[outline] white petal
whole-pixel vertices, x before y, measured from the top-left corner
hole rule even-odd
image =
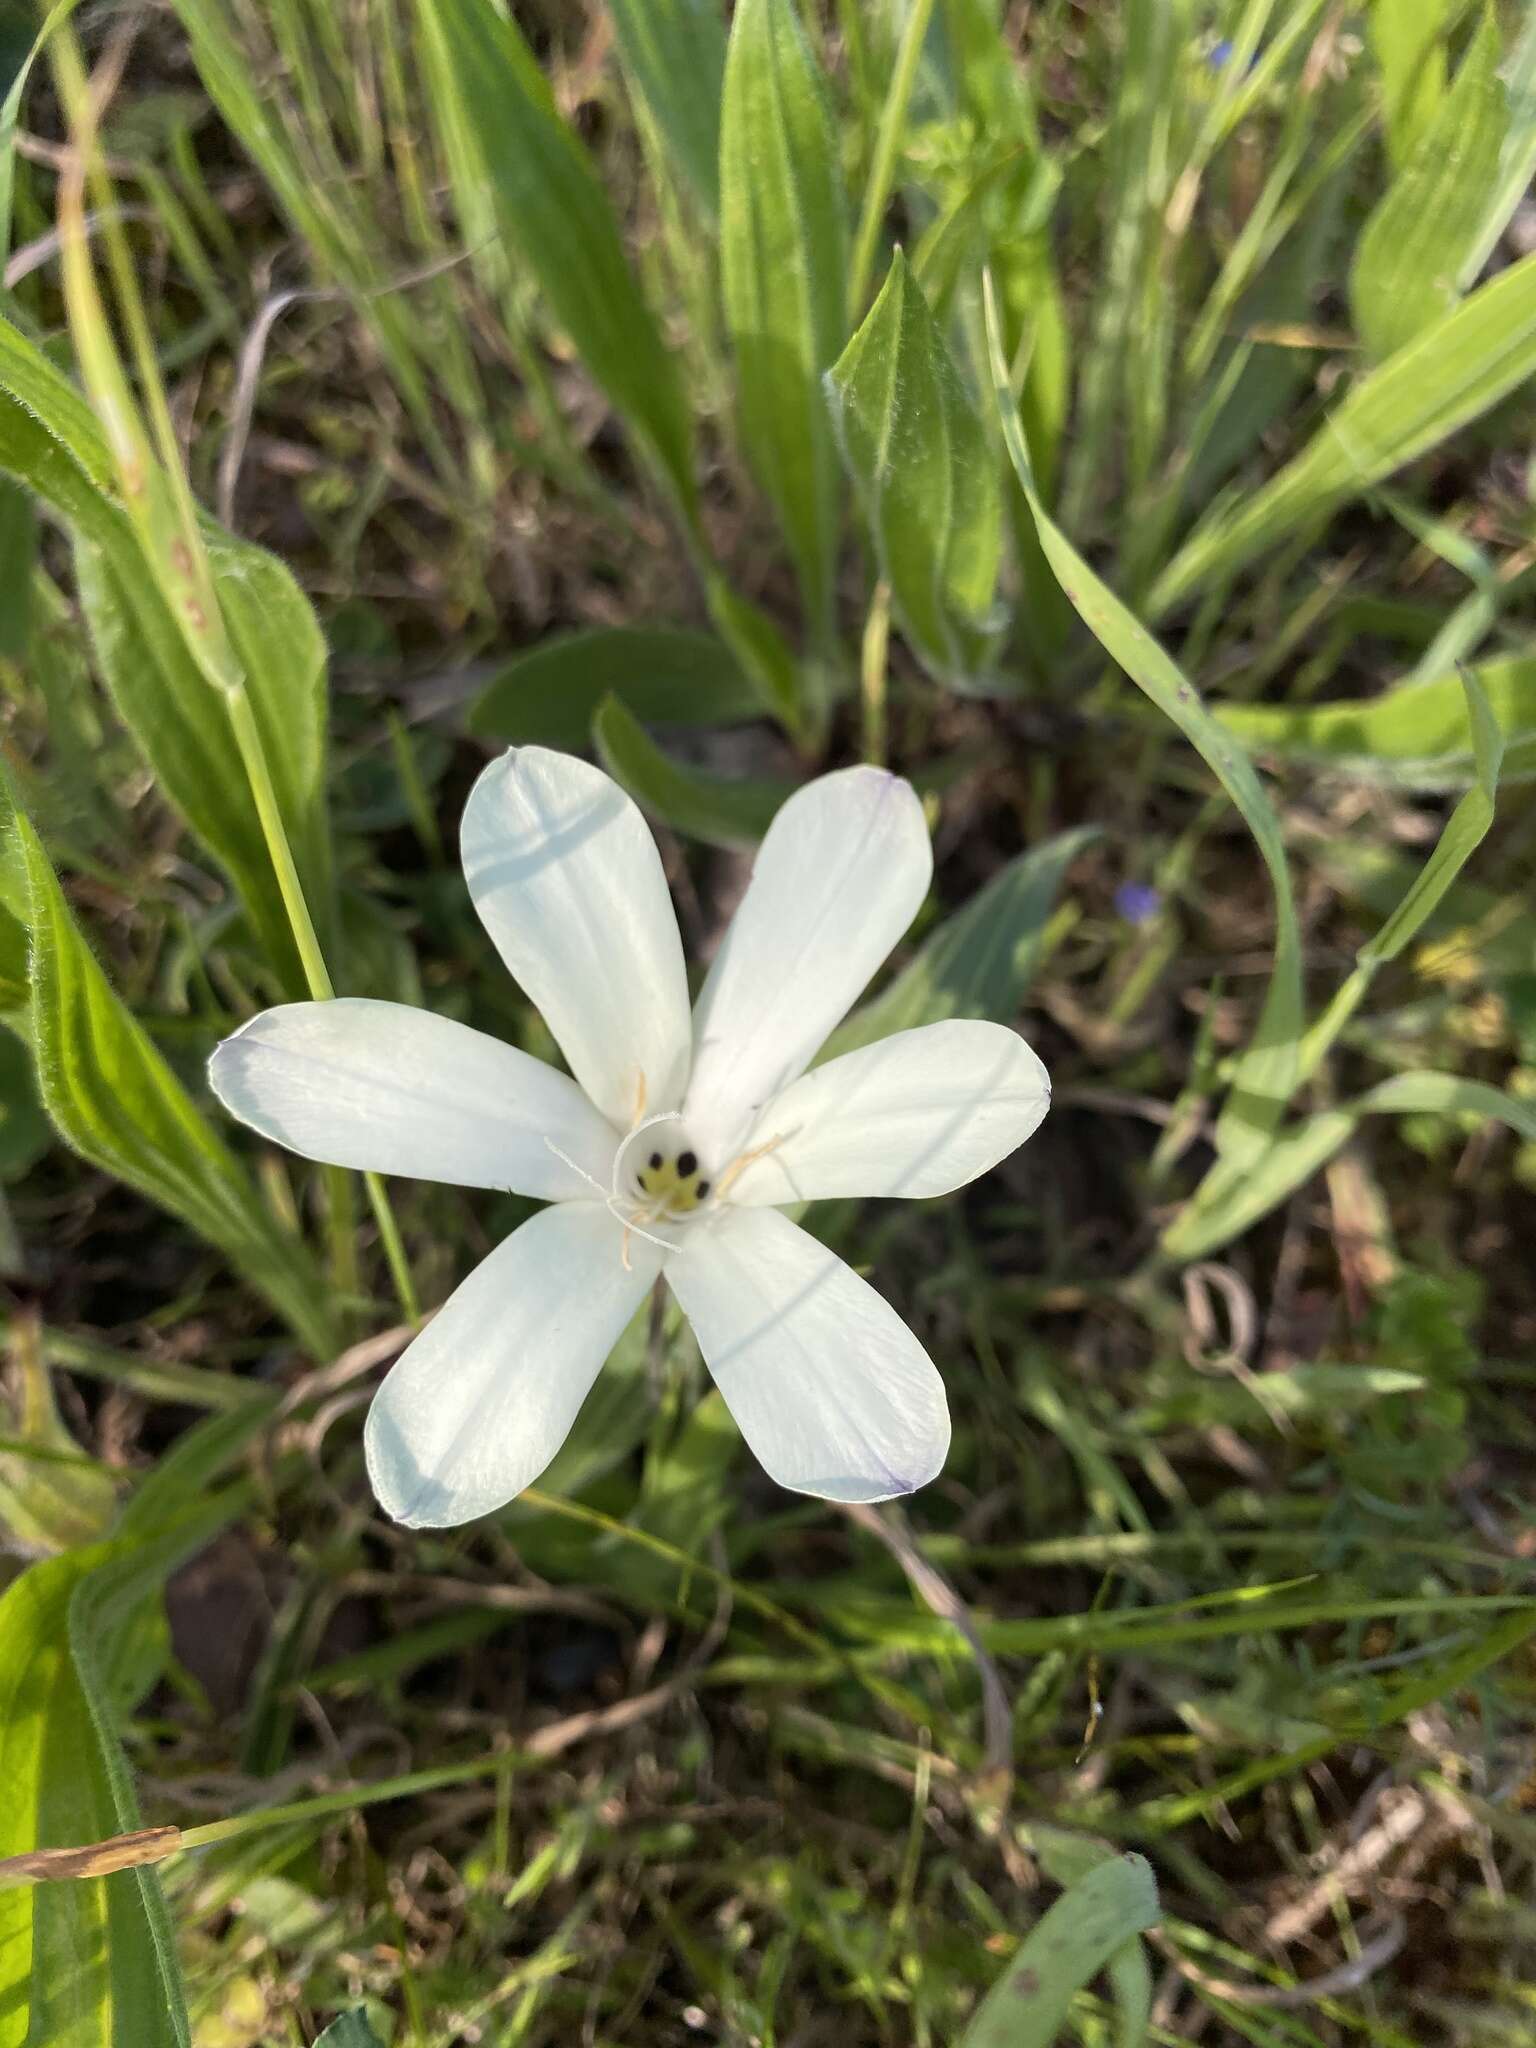
[[[923,899],[932,873],[931,849],[920,803],[909,784],[874,768],[860,767],[821,777],[795,794],[778,812],[759,851],[749,887],[711,966],[694,1016],[694,1063],[683,1127],[700,1156],[715,1173],[722,1172],[765,1106],[802,1072],[907,928]]]
[[[369,1480],[384,1512],[407,1526],[449,1527],[492,1512],[532,1484],[559,1450],[602,1364],[654,1281],[663,1254],[645,1239],[631,1238],[631,1271],[621,1261],[621,1228],[605,1206],[570,1202],[542,1211],[510,1236],[467,1278],[389,1372],[370,1410],[364,1434]]]
[[[863,1503],[907,1494],[936,1476],[948,1451],[950,1427],[942,1381],[921,1345],[882,1297],[823,1245],[775,1210],[729,1210],[686,1231],[681,1250],[666,1263],[667,1278],[694,1330],[707,1364],[747,1442],[770,1475],[783,1486],[832,1500]]]
[[[985,1021],[953,1020],[899,1033],[816,1068],[791,1085],[768,1109],[747,1144],[772,1146],[730,1185],[729,1201],[750,1206],[840,1196],[934,1197],[964,1185],[999,1162],[1034,1133],[1050,1105],[1050,1082],[1041,1061],[1013,1030]]]
[[[548,1201],[590,1197],[594,1191],[577,1166],[607,1190],[617,1137],[568,1077],[511,1046],[431,1012],[365,998],[284,1005],[259,1015],[216,1049],[209,1063],[209,1083],[229,1112],[267,1137],[306,1158],[358,1169],[465,1186],[497,1188]],[[554,1145],[575,1167],[555,1156]]]
[[[608,776],[574,757],[534,746],[511,750],[482,772],[469,798],[461,825],[461,850],[467,882],[479,915],[514,977],[544,1017],[577,1079],[596,1106],[621,1129],[633,1123],[641,1100],[649,1113],[678,1108],[687,1079],[690,1051],[687,981],[680,938],[656,844],[633,802]]]

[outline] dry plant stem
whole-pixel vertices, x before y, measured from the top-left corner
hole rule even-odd
[[[56,73],[74,137],[73,157],[59,188],[61,248],[71,330],[87,388],[106,429],[128,509],[143,542],[149,567],[164,589],[180,633],[200,670],[225,701],[311,996],[322,1001],[335,996],[290,845],[242,670],[229,645],[178,446],[132,261],[97,145],[98,122],[127,58],[128,35],[115,38],[95,85],[87,81],[77,41],[66,23],[55,40]],[[156,465],[116,352],[91,264],[82,201],[88,176],[103,224],[109,265],[154,427],[160,462]],[[419,1319],[419,1305],[396,1221],[380,1176],[365,1174],[365,1185],[402,1309],[413,1325]],[[346,1205],[339,1209],[338,1226],[347,1238],[340,1263],[344,1274],[351,1271],[354,1254]]]
[[[263,301],[240,349],[235,397],[219,460],[216,499],[218,518],[233,530],[236,491],[252,423],[259,381],[271,332],[278,319],[295,304],[352,304],[359,298],[369,300],[430,281],[468,260],[474,251],[464,251],[409,272],[361,294],[342,287],[286,289],[272,294]]]
[[[984,1735],[984,1771],[989,1797],[995,1800],[1000,1812],[1007,1810],[1013,1777],[1012,1715],[1009,1700],[995,1663],[985,1647],[965,1605],[944,1574],[921,1555],[898,1509],[851,1503],[843,1509],[851,1521],[881,1542],[901,1566],[913,1588],[935,1614],[952,1623],[968,1643],[976,1660],[982,1691]]]
[[[1220,1979],[1206,1974],[1186,1957],[1173,1952],[1165,1936],[1155,1929],[1148,1932],[1148,1940],[1172,1954],[1177,1972],[1206,1995],[1236,2005],[1262,2005],[1291,2010],[1359,1988],[1398,1954],[1407,1938],[1407,1924],[1401,1916],[1395,1916],[1384,1926],[1379,1926],[1355,1957],[1313,1978],[1288,1985]]]

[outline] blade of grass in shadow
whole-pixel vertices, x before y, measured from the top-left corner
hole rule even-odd
[[[1237,1065],[1216,1131],[1222,1161],[1236,1166],[1260,1155],[1294,1088],[1299,1038],[1303,1023],[1300,940],[1291,881],[1278,819],[1249,758],[1205,706],[1197,690],[1142,624],[1099,579],[1058,526],[1040,498],[1010,382],[989,277],[984,295],[993,378],[1005,444],[1034,517],[1043,550],[1069,599],[1110,656],[1184,734],[1213,771],[1249,827],[1272,881],[1276,920],[1273,974],[1253,1039]]]

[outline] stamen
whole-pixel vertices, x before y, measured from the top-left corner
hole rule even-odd
[[[729,1189],[747,1168],[757,1160],[770,1154],[783,1144],[794,1132],[778,1134],[765,1143],[738,1156],[725,1170],[717,1186],[714,1198],[717,1202],[723,1200]]]
[[[676,1241],[664,1239],[647,1230],[631,1218],[622,1220],[624,1225],[621,1247],[621,1256],[625,1272],[633,1271],[629,1251],[629,1242],[631,1235],[637,1235],[659,1248],[670,1252],[679,1249]]]
[[[593,1188],[600,1198],[607,1199],[602,1185],[589,1173],[545,1135],[543,1141],[548,1149],[591,1187]]]

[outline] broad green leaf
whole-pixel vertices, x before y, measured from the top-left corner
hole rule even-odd
[[[1536,1102],[1460,1076],[1423,1071],[1399,1074],[1377,1085],[1350,1104],[1317,1113],[1282,1132],[1252,1169],[1210,1176],[1161,1238],[1162,1251],[1180,1262],[1208,1257],[1255,1225],[1298,1190],[1342,1148],[1367,1115],[1426,1113],[1469,1116],[1500,1121],[1525,1139],[1536,1142]]]
[[[479,151],[503,238],[534,274],[547,305],[625,422],[641,438],[690,523],[697,517],[691,430],[676,368],[631,270],[612,209],[586,152],[558,113],[549,87],[521,32],[490,0],[417,0],[416,19]]]
[[[834,130],[821,77],[801,26],[795,0],[738,0],[726,57],[720,155],[721,265],[725,312],[736,364],[740,426],[745,454],[781,522],[800,580],[807,615],[818,635],[829,629],[839,528],[839,470],[820,380],[846,338],[846,212]]]
[[[578,751],[587,744],[593,717],[604,700],[613,695],[646,726],[662,728],[729,724],[760,716],[764,708],[759,695],[727,648],[710,635],[679,628],[595,628],[560,635],[512,658],[487,684],[468,715],[469,730],[483,736]]]
[[[12,1029],[0,1025],[0,1185],[21,1179],[52,1144],[52,1133],[38,1097],[33,1064],[27,1047]],[[19,972],[16,1007],[25,1003],[29,977],[23,933],[21,959],[14,963]],[[6,924],[21,932],[7,913]]]
[[[1384,779],[1427,791],[1461,787],[1476,779],[1477,767],[1469,741],[1464,685],[1456,672],[1411,683],[1372,698],[1314,703],[1213,707],[1220,723],[1254,751],[1316,761],[1362,779]],[[1500,775],[1505,783],[1536,778],[1536,656],[1515,656],[1485,663],[1472,670],[1506,749]]]
[[[26,866],[32,943],[31,1030],[43,1104],[65,1141],[82,1156],[175,1214],[213,1245],[271,1302],[315,1356],[326,1357],[334,1347],[333,1321],[321,1279],[305,1246],[279,1229],[246,1174],[184,1091],[149,1038],[112,989],[76,925],[46,854],[26,817],[12,809],[9,824]]]
[[[956,1017],[980,1017],[1012,1023],[1048,947],[1050,921],[1065,874],[1082,850],[1100,836],[1097,827],[1081,827],[1062,834],[1010,862],[963,907],[939,925],[888,989],[858,1010],[834,1033],[818,1056],[818,1064],[897,1032]]]
[[[1350,291],[1356,328],[1373,358],[1386,358],[1457,303],[1468,255],[1476,244],[1497,189],[1508,118],[1504,92],[1496,73],[1502,46],[1493,13],[1486,11],[1452,86],[1362,231],[1351,270]]]
[[[1003,1976],[988,1994],[961,2038],[961,2048],[1053,2048],[1072,2001],[1114,1956],[1160,1919],[1155,1879],[1150,1864],[1138,1854],[1126,1854],[1092,1868],[1055,1901],[1025,1939]],[[1121,2039],[1130,2048],[1137,2034],[1125,2030]]]
[[[1369,15],[1370,42],[1382,79],[1385,121],[1392,162],[1404,165],[1437,114],[1445,94],[1446,72],[1444,40],[1454,0],[1372,0]]]
[[[1223,1159],[1237,1164],[1258,1157],[1284,1110],[1294,1084],[1303,1014],[1300,937],[1287,859],[1278,819],[1251,761],[1205,705],[1198,691],[1142,624],[1093,572],[1045,508],[1036,484],[1001,349],[994,302],[988,288],[987,317],[993,376],[1006,445],[1032,513],[1043,551],[1068,598],[1108,654],[1186,736],[1212,770],[1251,830],[1272,881],[1276,916],[1273,974],[1252,1042],[1239,1061],[1216,1131],[1217,1148]]]
[[[734,590],[719,570],[711,566],[705,573],[705,595],[710,617],[759,696],[761,708],[773,714],[796,738],[805,739],[804,689],[800,670],[780,630],[762,607]],[[834,679],[815,694],[825,698]]]
[[[1359,952],[1362,963],[1374,964],[1394,959],[1417,933],[1441,901],[1492,824],[1504,745],[1503,734],[1471,669],[1462,672],[1477,781],[1458,802],[1431,854],[1403,899],[1374,938]]]
[[[152,1480],[144,1488],[144,1510],[117,1538],[32,1566],[9,1586],[0,1607],[0,1857],[89,1845],[141,1826],[117,1730],[122,1671],[149,1601],[176,1567],[211,1540],[245,1501],[244,1487],[231,1488],[198,1505],[172,1512],[165,1491]],[[142,1867],[107,1875],[0,1888],[0,2048],[189,2048],[190,2036],[170,1923],[155,1871]]]
[[[33,572],[38,546],[37,518],[32,498],[17,480],[0,475],[0,658],[18,660],[26,653],[31,632],[31,601]]]
[[[606,699],[593,720],[592,737],[604,766],[642,807],[688,838],[723,847],[752,847],[761,839],[776,811],[797,786],[795,780],[712,776],[680,765],[661,751],[617,696]]]
[[[996,638],[995,590],[1001,551],[1001,502],[996,471],[981,421],[904,256],[898,250],[878,298],[827,379],[844,460],[861,499],[881,568],[907,640],[936,679],[959,686],[984,680]]]
[[[1536,254],[1511,265],[1429,326],[1356,385],[1299,455],[1251,497],[1222,505],[1192,533],[1156,584],[1149,604],[1152,616],[1161,616],[1207,585],[1229,578],[1257,557],[1309,525],[1327,519],[1351,498],[1433,448],[1536,375]]]
[[[371,2025],[365,2008],[358,2007],[340,2015],[327,2026],[315,2040],[314,2048],[383,2048],[383,2044]]]
[[[719,138],[726,37],[718,0],[610,0],[610,10],[623,66],[634,88],[640,93],[670,151],[710,218],[718,216],[720,199]]]
[[[116,491],[105,446],[85,401],[17,329],[0,320],[0,466],[36,492],[73,529],[81,600],[106,686],[166,796],[230,875],[283,988],[294,994],[304,990],[302,971],[225,703],[198,670],[144,557]],[[311,609],[287,569],[273,557],[210,526],[204,537],[232,642],[244,662],[252,706],[267,747],[280,808],[317,918],[324,922],[329,893],[324,811],[325,739],[325,648]]]

